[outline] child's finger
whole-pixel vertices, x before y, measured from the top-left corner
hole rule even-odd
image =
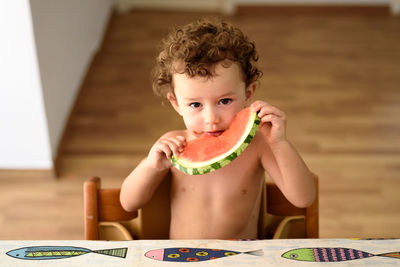
[[[251,110],[254,112],[258,112],[263,106],[268,105],[269,105],[268,103],[260,101],[255,101],[255,102],[251,104]]]
[[[169,139],[166,139],[162,140],[162,143],[167,145],[167,147],[168,145],[170,152],[171,150],[174,155],[178,155],[180,153],[179,151],[179,147],[174,141],[174,140]],[[170,156],[172,156],[171,154]]]
[[[251,105],[251,107],[255,107],[255,108],[259,107],[268,106],[272,106],[271,104],[265,101],[258,100],[254,101]]]
[[[175,155],[176,155],[182,152],[185,145],[184,140],[176,138],[172,138],[167,141],[169,141],[173,143],[173,147],[172,149]]]
[[[178,147],[181,153],[181,150],[183,150],[183,148],[186,144],[186,140],[185,138],[181,136],[177,136],[176,138],[170,139],[175,142],[175,143]]]
[[[157,144],[156,150],[157,152],[165,154],[165,156],[169,159],[171,158],[172,154],[172,152],[169,146],[166,142],[163,141],[165,140],[160,140],[158,146]]]
[[[261,108],[258,114],[259,117],[261,117],[265,116],[269,114],[273,114],[284,119],[286,118],[286,116],[284,112],[273,106],[265,106]]]
[[[264,101],[262,101],[258,100],[253,103],[252,103],[251,107],[254,112],[258,112],[258,116],[262,116],[269,113],[273,113],[281,117],[283,117],[285,116],[284,112],[272,105]]]
[[[284,131],[285,127],[285,121],[283,120],[279,117],[273,114],[270,114],[265,116],[261,119],[262,125],[269,123],[270,125],[269,129],[273,129],[276,131]]]
[[[183,142],[185,145],[186,141],[186,138],[182,136],[177,136],[176,138]]]
[[[267,114],[261,117],[261,121],[264,122],[279,123],[283,123],[284,121],[281,117],[275,114],[270,114],[272,113],[268,114]]]

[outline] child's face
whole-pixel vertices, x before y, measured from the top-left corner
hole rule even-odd
[[[242,109],[250,104],[251,98],[254,94],[256,87],[256,83],[252,83],[246,88],[240,68],[236,63],[232,64],[228,67],[224,67],[220,63],[215,66],[215,71],[216,75],[211,78],[207,78],[196,76],[191,78],[184,74],[173,74],[174,93],[169,93],[168,98],[175,109],[183,118],[185,124],[189,132],[193,136],[198,137],[204,134],[208,135],[217,136],[227,129],[234,116]]]

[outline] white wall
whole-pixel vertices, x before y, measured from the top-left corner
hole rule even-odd
[[[111,13],[113,0],[31,0],[31,8],[42,86],[52,154],[54,159],[65,125],[80,86],[93,56],[101,43],[106,24]]]
[[[37,169],[52,169],[55,155],[66,121],[88,66],[95,51],[98,46],[111,11],[113,0],[19,0],[15,1],[0,1],[0,168]]]
[[[0,1],[0,8],[0,167],[5,168],[52,168],[50,145],[48,141],[47,122],[44,111],[42,91],[35,49],[34,38],[32,30],[29,1]]]

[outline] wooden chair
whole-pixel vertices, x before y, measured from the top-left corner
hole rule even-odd
[[[169,199],[170,178],[166,178],[161,184],[150,201],[142,208],[136,212],[126,212],[122,207],[119,199],[120,189],[115,188],[111,189],[101,189],[100,177],[93,177],[84,182],[84,214],[85,236],[85,240],[121,240],[144,239],[168,239],[169,235],[169,222],[170,220]]]
[[[316,197],[312,205],[306,208],[299,208],[290,203],[275,184],[268,182],[263,193],[263,200],[261,204],[261,208],[259,220],[259,238],[271,238],[275,239],[296,238],[319,238],[319,206],[318,177],[313,173],[313,177],[316,188]]]
[[[94,177],[87,180],[84,184],[84,206],[85,240],[121,240],[144,239],[168,239],[170,215],[169,206],[170,201],[169,197],[170,177],[164,180],[155,193],[151,201],[137,212],[126,212],[122,207],[119,200],[120,189],[102,189],[100,185],[100,178]],[[318,193],[315,201],[309,208],[298,208],[292,205],[283,195],[274,183],[267,183],[264,187],[259,219],[259,238],[318,238]],[[318,178],[314,176],[315,182],[318,189]]]

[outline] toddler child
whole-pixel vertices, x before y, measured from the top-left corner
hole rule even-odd
[[[284,112],[266,102],[252,100],[262,73],[255,65],[258,57],[254,44],[237,28],[228,23],[202,19],[176,29],[165,39],[158,59],[154,74],[153,89],[159,95],[167,98],[175,110],[183,119],[186,129],[167,132],[156,141],[147,155],[125,180],[122,185],[120,198],[123,208],[129,211],[137,210],[149,201],[158,186],[167,175],[171,175],[171,210],[170,239],[237,239],[257,238],[257,225],[265,171],[269,175],[290,202],[299,207],[309,206],[315,198],[315,188],[311,173],[299,155],[286,137],[286,118]],[[170,161],[171,155],[178,155],[184,150],[186,142],[204,135],[219,136],[225,131],[236,114],[242,109],[249,106],[256,111],[261,119],[260,127],[252,141],[244,152],[228,165],[210,173],[192,176],[184,174],[172,166]]]

